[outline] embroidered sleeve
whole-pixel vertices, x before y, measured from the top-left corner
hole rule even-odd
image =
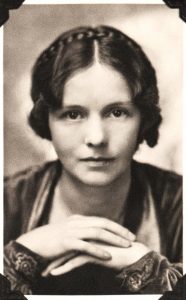
[[[11,289],[20,291],[24,294],[32,294],[32,287],[34,283],[40,275],[42,270],[47,266],[47,260],[46,260],[29,249],[20,244],[15,241],[11,241],[8,245],[5,246],[4,255],[4,273],[6,277],[7,277],[11,284]]]
[[[182,263],[171,264],[167,259],[167,258],[162,256],[154,251],[148,253],[135,263],[125,268],[117,275],[117,279],[121,285],[121,289],[127,292],[131,293],[152,294],[159,294],[172,290],[177,283],[178,279],[182,277]]]

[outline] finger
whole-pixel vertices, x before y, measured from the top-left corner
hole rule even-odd
[[[107,260],[111,259],[111,254],[107,251],[96,245],[95,245],[92,243],[85,241],[73,239],[68,239],[70,240],[66,241],[68,245],[68,250],[71,251],[77,251],[85,253],[103,260]]]
[[[81,239],[91,240],[95,240],[99,241],[112,245],[120,247],[127,247],[131,246],[131,241],[120,236],[116,235],[116,234],[101,228],[96,227],[90,227],[88,228],[78,229],[77,236]]]
[[[87,255],[80,255],[70,260],[66,263],[64,265],[52,270],[50,273],[51,275],[56,276],[64,274],[73,270],[88,263],[95,263],[96,261],[96,259]]]
[[[47,267],[47,268],[40,274],[44,277],[48,276],[51,270],[54,269],[59,266],[64,264],[65,263],[70,259],[78,255],[78,252],[74,251],[76,252],[72,252],[65,255],[57,259],[50,263]]]
[[[78,223],[80,227],[100,227],[116,234],[122,237],[131,241],[134,241],[136,237],[135,236],[133,233],[126,228],[119,224],[113,221],[106,218],[99,217],[93,216],[77,216],[76,219],[76,223]]]

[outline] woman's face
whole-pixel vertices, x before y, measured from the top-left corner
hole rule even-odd
[[[66,172],[82,182],[89,185],[96,186],[102,186],[110,184],[123,175],[129,170],[132,157],[135,151],[140,123],[140,111],[133,105],[129,88],[126,81],[118,71],[106,65],[95,63],[91,67],[81,70],[68,79],[65,85],[62,108],[55,112],[49,114],[49,123],[53,144]]]

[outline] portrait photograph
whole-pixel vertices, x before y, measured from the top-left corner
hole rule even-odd
[[[179,10],[167,6],[164,1],[26,1],[19,8],[9,11],[9,18],[1,28],[1,72],[2,118],[1,131],[2,135],[1,214],[1,238],[0,242],[1,274],[7,278],[10,290],[29,299],[62,299],[66,296],[126,297],[122,299],[159,299],[162,294],[173,291],[185,272],[183,227],[184,223],[183,203],[184,161],[183,157],[185,108],[184,103],[185,57],[184,48],[186,44],[185,23],[179,16]]]

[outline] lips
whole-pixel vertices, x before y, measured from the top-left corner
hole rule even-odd
[[[88,157],[86,158],[80,159],[81,161],[85,161],[90,162],[88,161],[93,162],[107,162],[112,161],[116,158],[104,157]]]
[[[108,157],[89,157],[85,158],[79,160],[84,163],[89,167],[92,168],[96,169],[94,168],[97,168],[108,167],[115,159],[116,158]]]

